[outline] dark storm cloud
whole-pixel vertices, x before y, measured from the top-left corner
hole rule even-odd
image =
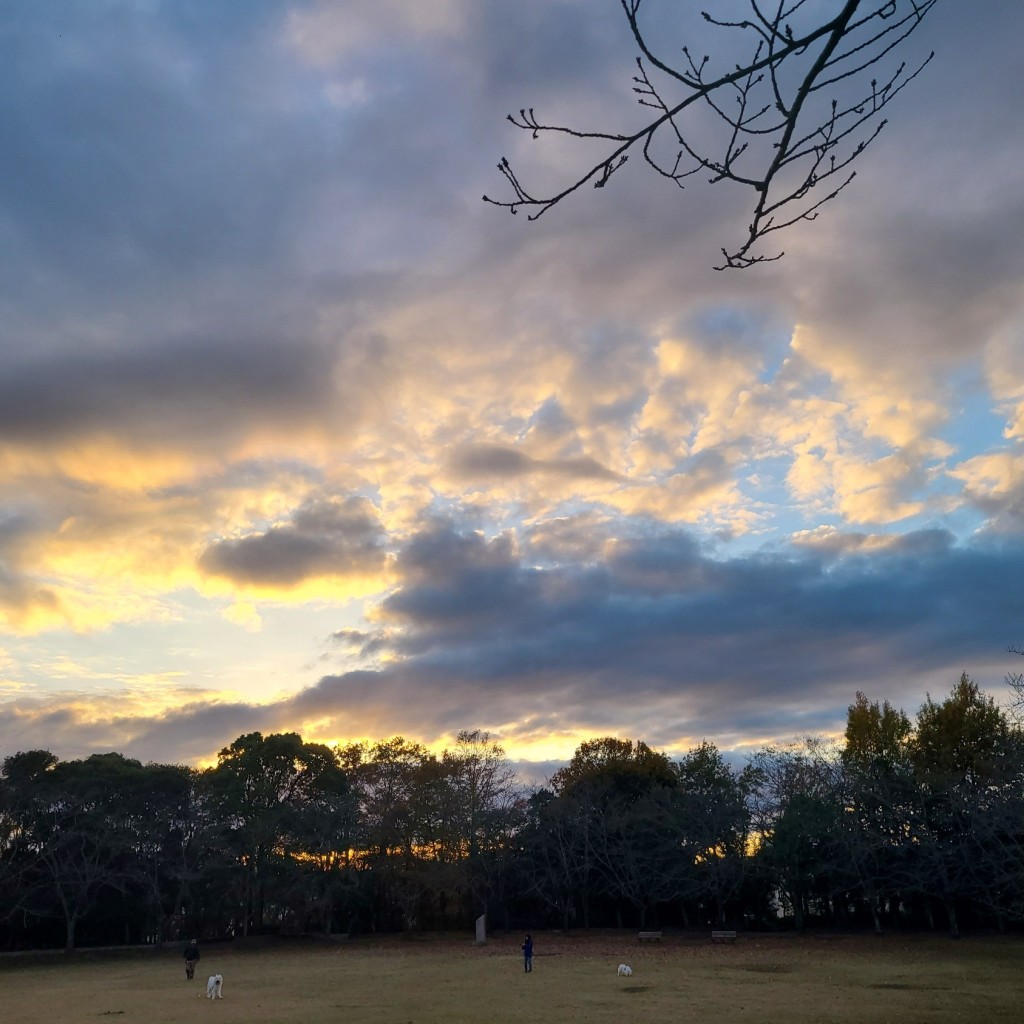
[[[58,359],[28,362],[0,376],[0,441],[41,443],[115,429],[147,443],[167,442],[169,430],[176,439],[191,438],[192,443],[230,429],[235,422],[258,418],[264,422],[286,419],[291,425],[303,422],[328,400],[333,362],[331,355],[311,347],[294,348],[278,339],[248,339],[244,342],[194,341],[129,352],[76,354]]]
[[[350,498],[343,501],[316,499],[296,511],[287,525],[272,528],[263,533],[217,543],[206,550],[199,559],[200,568],[208,574],[226,577],[241,585],[293,586],[307,579],[323,576],[360,574],[377,572],[383,567],[385,534],[373,507],[366,499]]]
[[[292,155],[303,147],[302,137],[283,119],[264,119],[261,138],[253,138],[252,105],[276,77],[268,61],[259,80],[240,73],[242,53],[257,57],[260,35],[274,20],[272,5],[188,5],[194,14],[181,17],[176,5],[160,5],[144,13],[126,4],[82,5],[61,3],[28,5],[7,21],[0,39],[0,93],[18,100],[5,106],[0,144],[5,240],[20,252],[14,280],[40,302],[46,289],[60,288],[61,297],[89,302],[89,290],[154,284],[157,273],[189,278],[227,258],[264,252],[280,226],[280,201],[287,178],[283,161],[239,159],[272,141]]]
[[[343,645],[359,647],[366,643],[369,639],[370,635],[367,631],[350,628],[347,628],[337,631],[331,634],[331,640]]]
[[[487,621],[499,630],[503,621],[520,622],[522,610],[536,600],[539,576],[521,567],[513,540],[508,535],[489,541],[479,534],[462,534],[444,525],[416,536],[399,556],[397,571],[407,582],[382,602],[384,616],[409,624],[432,622],[434,627],[421,633],[416,629],[405,643],[417,648],[422,644],[432,645],[448,623],[457,630]]]
[[[194,763],[229,743],[239,735],[256,730],[274,731],[278,721],[273,710],[236,703],[190,699],[185,695],[179,706],[151,718],[140,718],[127,710],[121,715],[113,705],[108,716],[97,718],[88,707],[91,701],[84,697],[74,706],[52,706],[44,702],[16,700],[8,703],[0,716],[0,750],[6,754],[28,749],[49,749],[65,759],[84,757],[93,753],[113,750],[147,762],[172,763]]]
[[[617,479],[616,475],[593,459],[588,457],[553,459],[537,459],[508,446],[489,444],[479,444],[461,448],[452,456],[451,469],[455,475],[463,479],[510,478],[524,477],[536,474],[573,479]]]
[[[412,569],[406,585],[384,603],[385,616],[400,627],[392,644],[400,662],[372,676],[329,677],[297,699],[304,715],[341,713],[341,707],[394,708],[397,728],[446,729],[470,723],[488,725],[552,708],[557,722],[621,723],[644,718],[639,709],[677,706],[676,729],[698,735],[720,735],[755,728],[777,735],[836,725],[857,688],[897,701],[921,699],[910,681],[929,673],[954,679],[965,666],[994,664],[1019,629],[1021,600],[1006,600],[1024,569],[1024,548],[1019,543],[959,545],[941,531],[907,536],[885,551],[851,555],[791,551],[719,561],[705,555],[688,535],[674,532],[619,543],[610,559],[595,567],[531,567],[500,540],[489,543],[441,529],[417,539],[401,564]]]
[[[441,530],[419,537],[399,560],[399,571],[407,571],[407,583],[383,604],[384,613],[410,629],[417,645],[434,639],[433,650],[465,644],[486,652],[488,636],[484,621],[494,609],[494,636],[524,636],[524,649],[548,642],[555,660],[591,669],[627,659],[613,653],[624,644],[640,656],[630,675],[657,679],[666,672],[658,651],[692,644],[692,657],[708,656],[701,675],[720,657],[716,638],[737,640],[745,630],[756,634],[766,654],[776,638],[802,645],[816,643],[817,638],[864,632],[880,644],[910,632],[920,634],[940,660],[966,644],[974,655],[1001,645],[995,635],[1010,628],[1012,609],[1005,609],[1004,588],[1020,565],[1021,548],[960,548],[945,534],[931,532],[900,539],[886,552],[838,558],[811,553],[762,554],[725,560],[708,557],[688,534],[667,532],[619,541],[606,561],[592,566],[533,567],[505,543]],[[738,647],[730,659],[733,676],[740,676],[749,654]],[[935,614],[959,603],[971,605],[969,617]],[[557,644],[562,634],[588,640],[582,649]],[[489,677],[503,670],[482,660],[480,668]],[[819,666],[793,670],[813,676]]]
[[[143,11],[128,5],[28,5],[0,32],[0,95],[7,97],[0,120],[0,245],[9,256],[0,292],[6,318],[0,333],[0,439],[32,444],[74,439],[93,433],[167,446],[200,444],[223,449],[253,426],[303,428],[330,412],[355,417],[374,370],[363,357],[370,343],[346,334],[359,315],[340,317],[330,342],[314,339],[317,313],[308,296],[326,290],[338,305],[379,295],[382,276],[363,266],[350,273],[343,265],[355,246],[340,243],[336,227],[330,262],[307,274],[298,238],[319,215],[320,194],[337,179],[336,146],[345,119],[298,68],[282,40],[285,5],[212,3],[201,5],[154,5]]]
[[[287,3],[197,4],[26,5],[0,32],[0,177],[0,247],[8,254],[0,294],[6,312],[0,334],[0,370],[8,382],[3,407],[23,384],[57,431],[81,413],[86,427],[109,407],[112,432],[136,385],[159,410],[174,402],[187,414],[170,426],[187,430],[195,400],[216,386],[224,410],[249,394],[272,415],[281,403],[298,415],[287,389],[299,378],[322,385],[301,404],[313,407],[332,379],[321,348],[311,341],[324,303],[346,311],[330,317],[334,342],[349,347],[343,335],[386,290],[391,304],[404,293],[389,254],[402,245],[412,254],[417,220],[404,215],[401,197],[408,194],[393,147],[408,134],[373,110],[339,109],[327,100],[323,75],[306,67],[286,42]],[[209,430],[222,426],[217,404],[201,409]],[[431,224],[422,231],[425,245],[441,237]],[[235,389],[224,378],[225,364],[234,361]],[[17,406],[7,414],[21,426],[28,416]],[[264,384],[277,379],[281,395],[267,394]],[[426,119],[418,108],[407,113],[411,124]],[[366,126],[381,134],[375,142],[364,139]],[[420,157],[430,155],[424,127]],[[407,91],[424,104],[422,88]]]
[[[915,711],[922,698],[921,679],[931,679],[939,695],[966,669],[990,690],[1005,670],[1007,644],[1020,641],[1024,547],[1019,541],[959,544],[940,530],[895,539],[887,549],[781,551],[720,560],[684,532],[660,530],[619,540],[597,564],[534,565],[505,538],[489,540],[439,524],[412,540],[399,559],[405,583],[382,607],[391,630],[386,667],[326,677],[296,695],[265,705],[188,702],[153,719],[112,716],[105,724],[82,722],[75,710],[9,703],[0,719],[0,743],[6,750],[26,744],[79,754],[107,748],[166,761],[201,756],[247,731],[293,729],[314,721],[321,735],[348,734],[354,721],[362,735],[436,736],[463,728],[497,728],[514,721],[506,741],[566,732],[628,735],[664,747],[684,736],[710,739],[725,747],[745,736],[781,740],[800,733],[840,728],[857,689]]]
[[[255,731],[268,732],[285,731],[286,727],[279,718],[274,707],[246,705],[242,702],[189,701],[179,710],[169,710],[154,720],[126,720],[120,723],[126,738],[125,751],[146,751],[146,758],[165,763],[190,763],[228,745],[239,736]]]

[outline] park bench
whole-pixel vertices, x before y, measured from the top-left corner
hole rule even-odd
[[[662,938],[662,931],[640,931],[638,934],[638,938],[640,942],[649,941],[655,941],[660,942]]]
[[[737,935],[736,930],[713,930],[711,933],[711,938],[713,943],[722,942],[735,942]]]

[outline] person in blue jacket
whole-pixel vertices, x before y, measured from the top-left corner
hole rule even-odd
[[[528,973],[532,971],[533,941],[532,936],[527,934],[522,947],[524,958],[524,971]]]

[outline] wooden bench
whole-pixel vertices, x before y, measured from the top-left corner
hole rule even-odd
[[[713,943],[722,942],[735,942],[737,935],[736,930],[713,930],[711,933],[711,939]]]
[[[655,941],[660,942],[662,938],[662,931],[640,931],[638,934],[638,938],[640,942],[649,941]]]

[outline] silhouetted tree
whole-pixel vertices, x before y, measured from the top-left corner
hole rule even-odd
[[[369,871],[373,881],[376,927],[383,925],[393,909],[397,909],[401,925],[407,932],[417,929],[422,903],[439,879],[428,877],[427,862],[438,862],[436,844],[439,840],[437,802],[430,796],[440,777],[437,758],[421,744],[398,736],[370,744],[352,744],[341,751],[341,760],[349,774],[359,803],[360,819],[358,846],[363,869]]]
[[[863,898],[871,916],[874,932],[882,934],[882,900],[907,882],[906,871],[908,829],[918,799],[910,758],[911,722],[904,712],[893,708],[889,702],[871,702],[860,691],[848,709],[845,743],[841,755],[844,772],[843,785],[843,812],[836,840],[841,846],[853,893]]]
[[[131,826],[133,783],[142,764],[115,753],[97,754],[80,761],[59,762],[49,751],[31,751],[4,758],[3,773],[7,812],[15,823],[18,861],[26,869],[20,874],[17,906],[29,914],[60,917],[65,926],[65,952],[74,951],[78,926],[105,892],[125,892],[131,875]]]
[[[275,899],[280,914],[284,891],[296,878],[296,857],[316,853],[322,857],[332,848],[343,850],[350,837],[345,834],[350,816],[347,805],[349,782],[334,750],[324,745],[305,742],[295,733],[264,735],[257,732],[242,736],[218,753],[218,764],[209,771],[207,779],[221,825],[220,840],[233,865],[241,933],[263,926],[267,902]]]
[[[608,799],[613,795],[626,799],[637,797],[657,786],[675,786],[676,778],[670,761],[666,754],[654,750],[641,740],[635,742],[614,737],[602,737],[581,743],[566,766],[555,772],[550,781],[552,789],[559,795],[573,793],[583,788],[597,786],[605,789]]]
[[[522,883],[526,894],[535,898],[555,912],[563,931],[567,932],[575,920],[585,927],[590,926],[590,906],[595,873],[594,834],[600,823],[587,794],[569,793],[558,795],[544,787],[528,800],[527,823],[522,833],[523,863]]]
[[[133,887],[140,891],[146,914],[143,930],[158,946],[166,937],[181,913],[192,872],[192,856],[191,841],[195,833],[196,815],[195,770],[185,766],[151,764],[143,766],[135,762],[127,762],[119,784],[127,847],[125,872]]]
[[[817,898],[828,898],[833,894],[839,847],[836,836],[842,809],[841,771],[838,753],[832,746],[815,737],[807,737],[803,741],[783,747],[767,747],[751,758],[752,780],[751,804],[755,827],[761,837],[760,862],[769,872],[785,904],[791,909],[796,929],[802,931],[812,902]]]
[[[451,818],[464,871],[465,884],[475,903],[474,914],[486,911],[490,897],[499,891],[508,868],[508,858],[513,836],[522,819],[522,789],[502,747],[484,730],[464,730],[457,734],[455,748],[444,751],[441,760],[450,789],[448,797],[454,813]]]
[[[946,912],[950,935],[958,937],[960,932],[957,908],[959,901],[977,894],[979,857],[987,861],[986,851],[978,847],[978,838],[986,832],[985,820],[1006,784],[1017,780],[1016,750],[1018,746],[1004,712],[964,672],[945,700],[937,703],[929,696],[919,710],[911,755],[918,787],[919,803],[912,824],[912,847],[919,862],[918,885],[923,893],[939,898]]]
[[[679,783],[681,812],[681,832],[678,843],[682,850],[689,885],[683,890],[687,896],[708,900],[713,905],[718,925],[725,926],[729,907],[740,895],[750,872],[752,835],[749,797],[755,783],[755,772],[749,765],[737,774],[730,768],[714,744],[705,741],[688,752],[676,765]]]

